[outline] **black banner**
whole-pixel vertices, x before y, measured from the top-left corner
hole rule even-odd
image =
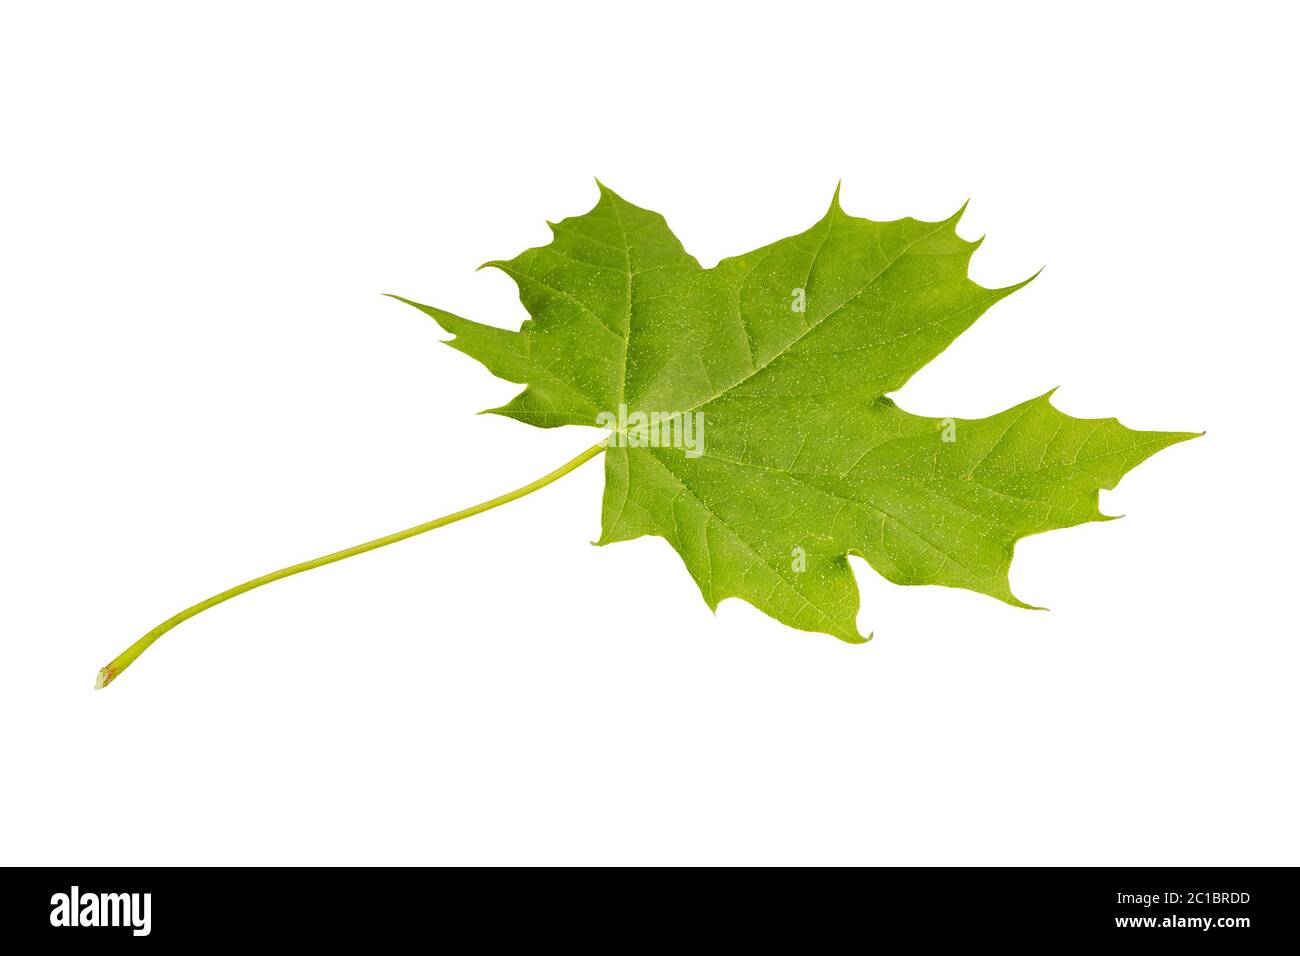
[[[48,869],[8,869],[2,913],[8,935],[42,944],[71,940],[136,947],[179,942],[392,942],[453,930],[480,933],[495,943],[503,931],[550,943],[576,938],[618,944],[619,936],[671,944],[737,941],[754,934],[766,941],[814,942],[850,933],[862,943],[901,939],[922,942],[1114,942],[1241,949],[1259,944],[1286,945],[1296,934],[1291,869],[869,869],[840,874],[831,886],[782,873],[751,888],[747,877],[710,878],[707,890],[678,874],[647,877],[606,876],[594,893],[579,874],[568,891],[553,876],[540,883],[529,873],[511,893],[489,892],[477,875],[418,869]]]

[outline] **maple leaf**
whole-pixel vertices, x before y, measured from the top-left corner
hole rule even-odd
[[[680,555],[710,607],[738,596],[786,625],[858,643],[859,594],[846,556],[859,555],[890,582],[968,588],[1024,608],[1007,581],[1015,543],[1027,535],[1103,519],[1097,495],[1150,455],[1195,434],[1131,430],[1114,419],[1078,420],[1052,407],[1050,392],[985,419],[929,418],[907,413],[887,397],[947,347],[990,306],[1028,283],[988,290],[968,279],[968,262],[979,245],[956,235],[957,220],[876,222],[846,215],[835,196],[827,213],[807,231],[703,269],[683,248],[661,215],[632,205],[601,184],[599,201],[588,213],[551,224],[552,242],[491,264],[513,278],[531,318],[515,333],[405,299],[455,336],[449,343],[502,378],[528,386],[508,404],[490,411],[538,426],[613,424],[608,450],[600,545],[653,534],[665,538]],[[698,421],[694,444],[653,441],[657,433],[685,439]]]
[[[1049,393],[985,419],[926,418],[903,411],[887,396],[946,348],[991,305],[1029,282],[987,290],[967,278],[968,262],[978,245],[956,235],[961,211],[941,223],[906,219],[879,223],[846,215],[835,196],[826,215],[808,231],[703,269],[683,248],[660,215],[633,205],[602,186],[593,210],[552,225],[552,242],[493,265],[513,277],[531,319],[512,332],[405,299],[455,336],[448,343],[525,390],[495,412],[536,426],[595,425],[610,428],[610,436],[543,477],[487,501],[391,534],[253,578],[170,616],[98,671],[95,687],[108,686],[164,633],[203,611],[266,584],[407,539],[523,498],[605,452],[606,475],[600,544],[657,534],[675,547],[711,608],[735,596],[793,627],[857,642],[858,591],[846,557],[859,554],[891,582],[969,588],[1027,608],[1008,587],[1015,541],[1030,534],[1102,519],[1097,495],[1154,452],[1195,434],[1128,430],[1115,419],[1081,420],[1052,407]]]

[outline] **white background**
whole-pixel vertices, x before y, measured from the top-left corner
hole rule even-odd
[[[1298,864],[1294,430],[1297,227],[1294,24],[1283,6],[763,4],[82,4],[7,5],[0,28],[4,147],[0,159],[0,397],[3,401],[0,861],[38,864],[440,863]],[[544,431],[478,412],[518,390],[449,348],[429,319],[379,294],[393,291],[506,327],[525,318],[508,277],[475,266],[549,240],[544,221],[586,211],[596,199],[595,175],[635,203],[660,211],[704,264],[802,230],[822,215],[838,178],[851,214],[939,219],[972,196],[961,234],[989,237],[972,264],[976,281],[1003,286],[1047,265],[1039,281],[993,310],[895,397],[917,414],[984,416],[1058,385],[1057,406],[1078,417],[1117,415],[1129,426],[1208,432],[1145,463],[1102,503],[1127,518],[1022,541],[1011,578],[1018,594],[1052,612],[1024,612],[968,591],[891,586],[858,561],[866,647],[789,630],[735,600],[711,616],[677,556],[658,538],[597,549],[601,464],[491,514],[243,596],[172,631],[107,691],[91,691],[95,670],[164,616],[247,577],[434,517],[527,482],[591,444],[594,430]]]

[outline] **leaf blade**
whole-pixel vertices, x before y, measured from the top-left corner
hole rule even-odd
[[[1098,495],[1151,455],[1195,434],[1133,431],[1113,419],[1078,420],[1055,409],[1048,393],[981,420],[910,415],[887,397],[950,345],[992,305],[1031,282],[987,290],[968,278],[969,261],[981,243],[964,240],[955,231],[965,207],[944,220],[875,222],[845,214],[836,195],[825,215],[806,231],[704,269],[687,253],[660,215],[633,205],[602,185],[596,207],[552,226],[553,242],[494,265],[513,277],[531,317],[516,334],[417,305],[457,337],[452,343],[500,376],[528,387],[499,412],[533,424],[617,424],[606,462],[600,545],[650,535],[662,537],[678,552],[709,607],[736,596],[788,625],[858,643],[859,594],[846,556],[856,553],[895,584],[963,587],[1029,609],[1010,589],[1009,573],[1016,542],[1029,535],[1103,519]],[[680,424],[702,415],[705,439],[699,449],[656,445],[626,419],[641,411]]]

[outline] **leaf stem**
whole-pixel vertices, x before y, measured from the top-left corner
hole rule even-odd
[[[385,536],[257,577],[208,598],[170,617],[139,639],[98,672],[95,689],[106,687],[163,634],[191,617],[241,594],[278,580],[382,547],[487,511],[530,494],[566,475],[605,450],[607,439],[588,449],[555,470],[515,490],[467,508]]]

